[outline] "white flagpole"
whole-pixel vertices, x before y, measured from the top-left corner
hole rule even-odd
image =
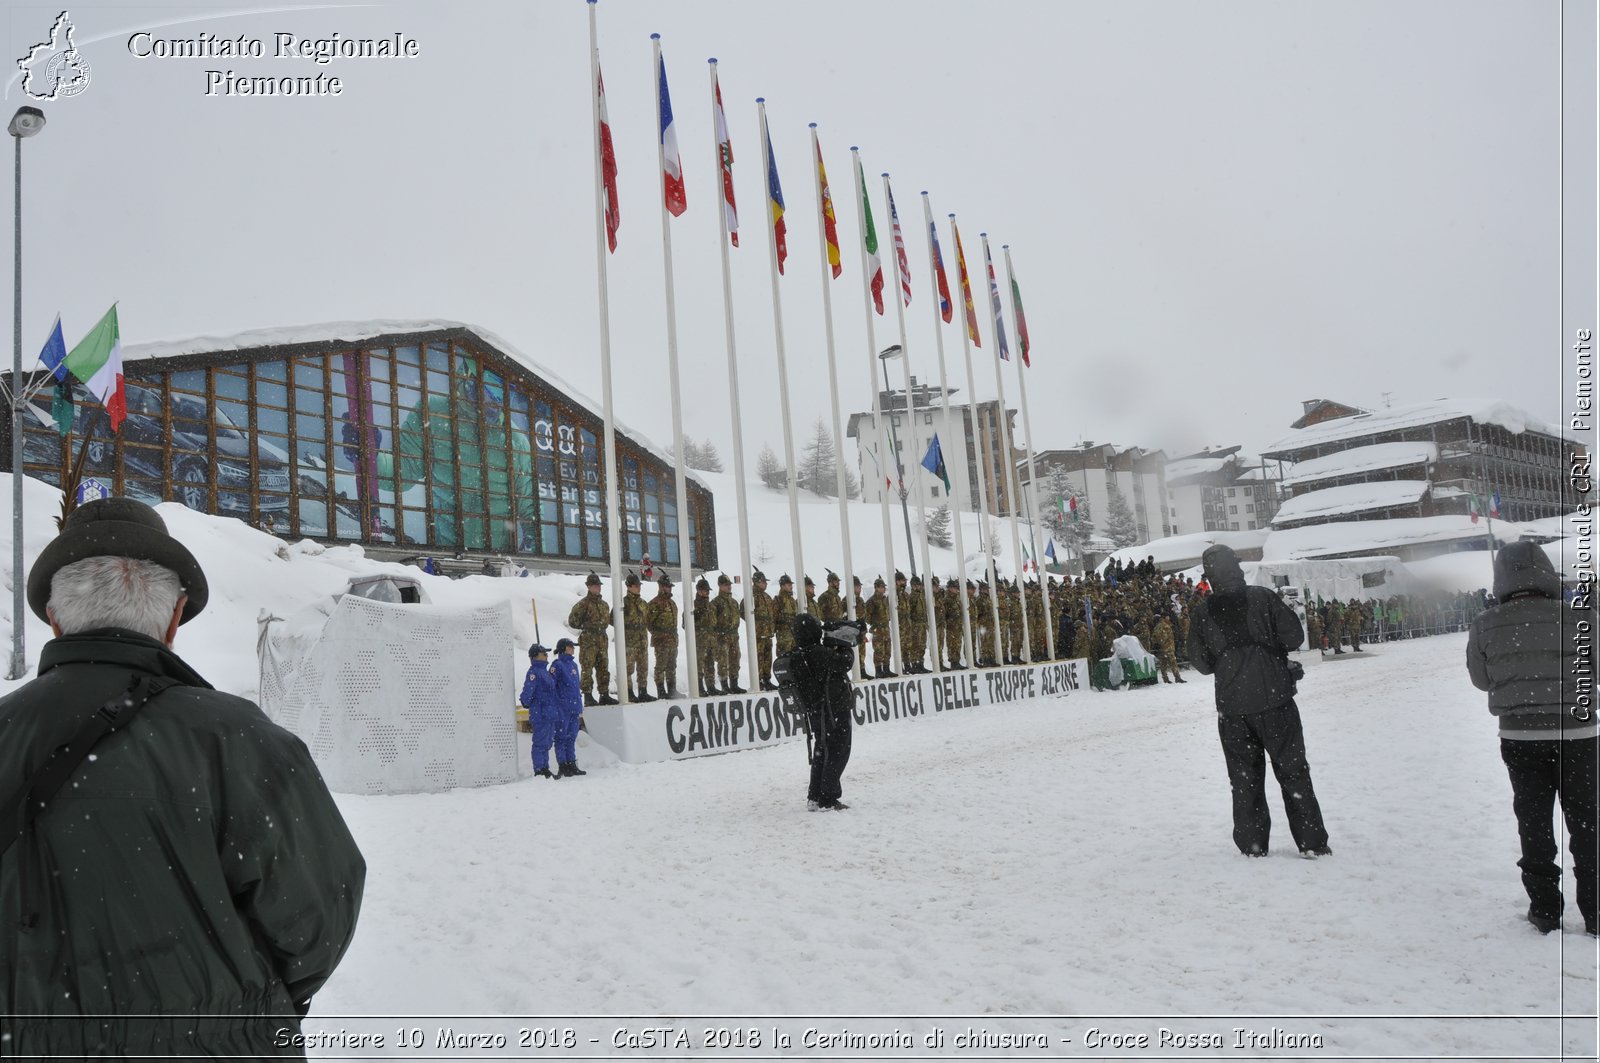
[[[603,444],[614,639],[615,660],[621,675],[625,666],[621,563],[621,514],[618,488],[609,322],[609,308],[606,265],[608,252],[605,225],[605,200],[599,113],[600,72],[597,41],[596,0],[588,0],[591,64],[590,84],[595,180],[597,263],[603,405]],[[622,701],[626,702],[626,682],[618,683]],[[597,700],[610,692],[597,689]]]
[[[1038,498],[1039,482],[1036,475],[1034,446],[1028,405],[1026,376],[1022,356],[1022,337],[1019,333],[1015,338],[1018,346],[1016,364],[1020,402],[1024,423],[1026,459],[1030,485],[1033,495],[1032,508],[1029,513],[1029,526],[1036,567],[1042,564],[1044,557],[1038,519]],[[1049,572],[1040,571],[1039,579],[1045,618],[1045,631],[1050,659],[1057,658],[1056,633],[1048,585]],[[1002,250],[1005,260],[1008,283],[1015,299],[1016,290],[1009,245],[1003,245]],[[1013,321],[1018,320],[1017,308],[1014,303]]]
[[[1022,568],[1022,553],[1017,511],[1019,494],[1015,463],[1008,440],[1006,400],[1001,366],[999,329],[1004,322],[997,318],[995,325],[995,350],[993,359],[997,388],[998,409],[996,430],[1003,454],[1002,468],[996,470],[997,477],[1003,474],[1005,493],[1009,499],[1011,540],[1013,548],[1013,566],[1016,594],[1022,619],[1022,657],[1025,663],[1032,663],[1031,643]],[[992,310],[1000,308],[997,277],[993,274],[993,266],[987,232],[979,234],[983,249],[986,278],[989,285],[990,305]]]
[[[693,601],[691,594],[692,562],[689,533],[689,514],[681,403],[671,236],[671,215],[666,207],[666,168],[661,133],[661,51],[659,34],[652,34],[653,52],[652,83],[655,87],[658,150],[659,206],[662,223],[667,342],[674,437],[677,527],[680,578],[684,591],[688,660],[687,674],[690,692],[699,692],[698,656],[692,619]],[[702,540],[707,529],[701,528]]]
[[[772,214],[770,183],[764,195],[769,252],[769,264],[773,310],[775,350],[779,381],[779,403],[781,412],[787,471],[787,490],[791,527],[792,548],[796,567],[795,582],[800,589],[797,599],[797,612],[803,614],[809,610],[804,589],[805,569],[798,507],[797,476],[787,379],[782,307],[780,294],[776,231]],[[765,176],[774,173],[774,165],[770,151],[770,138],[764,98],[757,98]]]
[[[984,471],[985,450],[973,375],[971,334],[977,326],[969,314],[967,294],[970,288],[970,272],[967,277],[966,286],[962,286],[961,273],[964,263],[964,251],[958,251],[956,281],[960,291],[957,296],[961,300],[963,324],[963,348],[976,451],[975,461],[980,540],[980,548],[984,556],[990,592],[994,657],[997,664],[1004,664],[999,622],[998,599],[1000,591],[987,527],[986,482]],[[953,213],[948,215],[951,228],[951,243],[953,248],[960,248],[956,217]]]
[[[866,238],[864,171],[860,159],[858,147],[852,146],[852,176],[855,183],[862,280],[867,342],[868,385],[873,397],[873,414],[877,440],[883,441],[885,424],[877,371],[878,354],[876,346],[874,313]],[[897,593],[889,593],[893,671],[904,674]],[[891,522],[889,510],[889,491],[881,488],[880,493],[883,543],[886,568],[892,573],[894,569]],[[888,472],[880,460],[878,475],[886,477]]]
[[[914,483],[922,474],[921,464],[924,450],[916,424],[916,416],[910,369],[910,355],[905,320],[905,304],[901,291],[904,280],[901,274],[899,247],[894,248],[894,271],[895,287],[893,298],[896,309],[902,362],[906,388],[908,419],[912,422],[909,473]],[[918,523],[924,587],[925,622],[931,639],[938,640],[929,545],[927,538],[925,502],[922,491],[913,489],[917,499]],[[941,648],[935,644],[932,656],[934,672],[942,672]],[[892,204],[889,175],[886,171],[882,176],[886,204]],[[892,209],[890,219],[892,244],[897,217]]]
[[[839,405],[834,332],[831,299],[831,266],[828,260],[826,235],[823,211],[822,164],[816,123],[809,123],[813,149],[812,166],[817,206],[816,220],[818,235],[829,383],[836,462],[836,488],[839,506],[842,558],[846,576],[854,574],[849,522],[847,484],[843,453],[843,437]],[[846,596],[847,614],[850,619],[856,619],[855,596],[853,590]]]
[[[928,237],[930,301],[935,323],[934,332],[938,359],[943,423],[948,431],[951,424],[951,413],[942,327],[941,296],[938,286],[938,260],[935,250],[935,226],[928,192],[921,191]],[[958,600],[961,612],[963,657],[970,658],[973,651],[973,638],[962,526],[962,491],[952,490],[950,494],[954,540],[957,557]],[[965,486],[965,432],[959,446],[961,474],[953,479]],[[977,661],[973,658],[965,661],[965,667],[974,667]],[[947,477],[951,465],[946,461]]]
[[[754,611],[750,596],[754,593],[741,417],[741,398],[739,386],[730,274],[730,235],[725,202],[720,202],[715,212],[719,220],[719,244],[723,286],[724,320],[729,373],[736,490],[741,554],[745,584],[744,628],[751,679],[759,679],[759,663]],[[710,73],[714,131],[721,115],[717,59],[711,58],[708,62]],[[718,196],[723,197],[721,174],[724,163],[720,140],[715,147]],[[755,690],[757,685],[753,681],[746,689]],[[731,156],[726,163],[731,171]],[[731,155],[731,132],[729,142]]]

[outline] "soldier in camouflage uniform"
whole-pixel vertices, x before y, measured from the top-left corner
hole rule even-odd
[[[610,675],[607,648],[607,630],[613,623],[611,607],[601,597],[601,578],[592,571],[586,581],[586,595],[570,611],[566,626],[579,632],[579,648],[580,680],[585,706],[604,705],[617,705],[617,700],[609,694]]]
[[[987,583],[980,580],[976,586],[976,591],[972,596],[970,610],[975,645],[973,659],[981,666],[992,666],[997,663],[994,658],[993,616]]]
[[[898,570],[894,573],[895,587],[894,596],[895,606],[894,616],[898,621],[897,626],[901,655],[901,671],[906,674],[913,674],[915,670],[912,666],[914,659],[911,655],[910,643],[913,620],[913,611],[922,609],[920,601],[913,602],[909,591],[905,574]]]
[[[1186,682],[1181,676],[1176,656],[1175,634],[1171,620],[1164,612],[1156,615],[1151,634],[1152,644],[1151,650],[1157,658],[1162,681],[1182,683]],[[1172,678],[1168,680],[1169,672]]]
[[[752,572],[752,591],[748,597],[749,605],[754,614],[757,644],[759,690],[770,691],[778,689],[771,679],[774,642],[776,631],[776,612],[773,598],[765,592],[769,581],[759,569]]]
[[[648,652],[648,606],[641,595],[641,580],[637,574],[629,572],[625,580],[625,595],[623,605],[625,644],[625,658],[624,677],[630,692],[630,701],[649,702],[655,700],[648,692],[649,675]]]
[[[654,674],[657,696],[664,700],[680,696],[676,686],[676,672],[678,645],[678,607],[672,596],[672,580],[664,573],[658,580],[658,595],[648,603],[646,625],[649,632],[655,659]]]
[[[794,641],[792,629],[793,620],[798,614],[798,603],[793,592],[793,581],[788,574],[780,576],[779,584],[780,590],[774,601],[774,620],[776,632],[776,652],[780,655],[786,654],[794,649]]]
[[[829,569],[827,576],[827,589],[817,599],[818,618],[825,623],[845,618],[847,614],[847,608],[839,589],[841,577]]]
[[[710,584],[702,575],[696,583],[696,595],[692,608],[692,615],[698,660],[699,682],[699,696],[705,696],[718,690],[717,679],[718,655],[711,615]]]
[[[805,597],[805,607],[807,615],[819,616],[819,607],[814,582],[810,576],[803,576],[803,586]]]
[[[1361,647],[1361,633],[1367,619],[1366,610],[1358,599],[1352,598],[1348,603],[1344,612],[1346,630],[1350,638],[1352,651],[1357,653],[1364,652]]]
[[[963,669],[965,657],[962,650],[962,642],[964,629],[961,602],[961,587],[958,579],[952,578],[947,581],[945,591],[938,604],[939,632],[949,668],[953,670]]]
[[[891,641],[889,603],[886,592],[887,583],[879,576],[874,582],[874,593],[857,614],[858,619],[864,620],[870,629],[873,653],[874,675],[879,678],[895,677],[891,670],[892,646]]]
[[[1321,652],[1324,647],[1324,635],[1322,619],[1322,609],[1319,603],[1308,602],[1306,612],[1308,635],[1310,647]]]
[[[1032,663],[1041,663],[1049,659],[1049,644],[1047,638],[1047,624],[1042,594],[1038,582],[1030,582],[1027,587],[1025,602]]]
[[[922,579],[919,574],[910,580],[908,596],[910,608],[901,616],[908,621],[905,625],[906,634],[902,640],[902,659],[905,671],[914,674],[926,674],[930,671],[926,663],[928,637],[929,635],[926,603]]]
[[[1327,604],[1326,632],[1329,644],[1337,655],[1343,655],[1344,651],[1341,644],[1343,637],[1343,612],[1337,600],[1330,600]]]
[[[1008,629],[1008,643],[1011,663],[1016,664],[1024,663],[1024,606],[1021,595],[1020,585],[1015,581],[1009,581],[1005,597],[1007,606],[1005,617]]]
[[[719,672],[722,678],[721,689],[723,693],[742,694],[746,691],[738,685],[741,658],[739,637],[743,616],[741,603],[731,594],[732,580],[725,573],[718,576],[718,594],[710,603],[712,633],[717,647]]]
[[[862,582],[858,576],[852,576],[852,589],[855,612],[855,617],[860,620],[863,616],[866,604],[861,595]],[[868,675],[866,662],[867,640],[863,638],[857,643],[859,671],[863,678]]]

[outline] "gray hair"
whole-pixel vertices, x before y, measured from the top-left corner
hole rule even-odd
[[[124,628],[164,642],[183,588],[176,573],[154,562],[118,556],[93,557],[63,566],[52,578],[48,609],[64,635],[105,627]]]

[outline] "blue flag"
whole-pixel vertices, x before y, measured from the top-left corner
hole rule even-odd
[[[1044,554],[1053,565],[1056,562],[1057,556],[1055,552],[1054,542],[1051,538],[1047,543]]]
[[[53,374],[57,381],[64,382],[68,380],[68,372],[65,363],[67,356],[59,315],[39,357],[40,362]]]
[[[1085,619],[1087,627],[1092,631],[1094,626],[1092,604],[1089,599],[1085,599],[1084,603]]]
[[[921,466],[938,476],[944,485],[947,496],[951,491],[951,483],[943,457],[938,434],[935,433],[924,457],[921,462]]]

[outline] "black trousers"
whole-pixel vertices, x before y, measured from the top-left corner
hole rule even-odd
[[[808,800],[822,802],[838,800],[842,794],[841,777],[850,756],[852,733],[851,713],[847,710],[830,714],[824,726],[814,719]]]
[[[1501,753],[1510,777],[1522,852],[1519,865],[1533,913],[1549,919],[1559,919],[1563,910],[1560,867],[1557,862],[1558,849],[1553,826],[1554,803],[1558,795],[1567,826],[1576,880],[1576,901],[1588,929],[1596,929],[1597,860],[1597,764],[1600,738],[1573,740],[1501,740]]]
[[[1302,725],[1296,704],[1292,701],[1280,709],[1245,715],[1219,715],[1218,728],[1232,789],[1235,843],[1242,853],[1268,852],[1271,818],[1265,792],[1265,759],[1270,756],[1273,771],[1281,788],[1291,834],[1302,852],[1327,846],[1328,838],[1307,763]]]

